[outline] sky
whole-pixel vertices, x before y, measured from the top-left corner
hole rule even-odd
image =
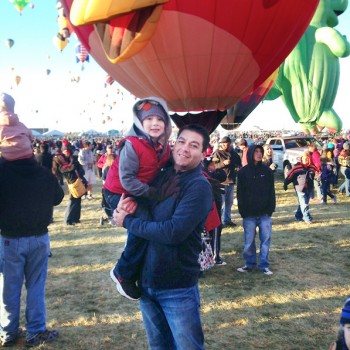
[[[40,128],[55,129],[67,132],[78,132],[90,130],[106,131],[111,129],[126,130],[131,126],[132,120],[131,108],[136,98],[117,83],[111,85],[105,84],[106,73],[92,58],[83,64],[76,62],[75,46],[80,43],[74,34],[69,38],[69,43],[61,53],[54,45],[52,40],[58,32],[56,2],[52,0],[33,0],[20,14],[9,0],[0,0],[0,91],[10,93],[16,100],[16,112],[22,121],[30,128]],[[258,127],[266,129],[299,129],[298,125],[294,123],[282,101],[280,99],[273,101],[265,101],[257,107],[242,125],[240,129],[247,130]],[[350,57],[340,59],[341,71],[339,88],[334,107],[342,119],[345,128],[350,128],[350,115],[348,102],[350,95]],[[350,7],[339,19],[339,25],[335,28],[350,40]],[[8,39],[14,39],[14,45],[10,49],[6,44]],[[21,76],[21,81],[17,86],[15,76]],[[79,77],[79,83],[73,80]]]

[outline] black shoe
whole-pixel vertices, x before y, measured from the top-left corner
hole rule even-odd
[[[75,224],[71,222],[67,222],[66,225],[73,225],[74,227]]]
[[[231,221],[232,222],[224,223],[223,226],[226,227],[236,227],[237,225],[237,224]]]
[[[5,338],[7,339],[0,338],[0,343],[1,347],[10,347],[14,345],[15,345],[18,340],[22,335],[22,329],[18,329],[17,332],[13,333],[12,333]]]
[[[36,334],[36,335],[31,338],[26,340],[26,346],[27,348],[36,347],[42,344],[44,344],[56,340],[59,335],[58,331],[56,330],[48,330],[41,332]]]
[[[135,282],[123,279],[121,277],[119,274],[114,272],[114,267],[110,272],[110,276],[113,281],[116,285],[118,292],[123,296],[131,300],[139,300],[141,296],[141,292],[139,288],[136,286]]]

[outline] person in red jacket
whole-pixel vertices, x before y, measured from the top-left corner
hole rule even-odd
[[[144,218],[146,212],[144,202],[145,198],[152,199],[163,199],[171,194],[176,186],[176,182],[164,189],[157,189],[149,185],[159,172],[168,162],[170,158],[170,147],[168,142],[172,129],[165,101],[154,96],[137,101],[133,108],[134,123],[127,135],[118,145],[118,154],[108,172],[106,180],[103,186],[103,195],[111,210],[116,209],[122,194],[138,198],[138,210],[136,214],[139,218]],[[145,247],[144,241],[129,233],[124,251],[118,262],[110,272],[110,277],[116,284],[119,293],[129,299],[137,301],[140,297],[140,291],[135,284],[138,277],[139,269]]]

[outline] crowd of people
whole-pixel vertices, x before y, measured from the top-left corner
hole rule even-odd
[[[59,331],[46,329],[45,288],[49,251],[48,227],[54,220],[53,207],[60,204],[64,196],[63,187],[67,184],[73,186],[79,178],[83,184],[83,191],[78,195],[71,190],[64,218],[65,224],[73,226],[81,223],[82,201],[94,200],[97,178],[101,179],[101,224],[107,222],[127,229],[127,237],[124,250],[110,273],[110,277],[121,295],[131,300],[139,300],[146,333],[150,349],[204,349],[204,336],[200,316],[200,297],[198,283],[201,272],[198,258],[201,251],[203,234],[209,236],[215,266],[227,265],[221,255],[221,230],[239,225],[232,219],[234,203],[237,203],[237,214],[241,215],[244,237],[243,259],[245,265],[236,269],[241,273],[251,273],[254,269],[268,276],[273,275],[269,260],[272,231],[272,216],[276,206],[275,185],[277,166],[274,162],[273,149],[263,141],[270,135],[248,142],[252,135],[210,136],[205,128],[197,124],[184,125],[178,132],[176,139],[172,140],[172,126],[166,103],[162,98],[152,97],[138,100],[133,107],[133,126],[122,139],[94,139],[32,140],[30,130],[20,122],[14,111],[15,102],[9,94],[1,93],[0,98],[0,218],[1,240],[0,291],[0,342],[2,346],[12,346],[22,335],[19,317],[21,288],[25,279],[28,297],[26,304],[26,346],[31,347],[55,340]],[[326,204],[329,197],[336,205],[339,194],[349,196],[350,160],[350,132],[341,137],[324,140],[322,150],[313,143],[286,176],[283,186],[286,191],[292,183],[299,203],[294,218],[310,225],[313,221],[309,205],[310,201]],[[349,299],[341,315],[342,336],[331,349],[349,349]],[[258,232],[260,247],[258,254],[256,238]],[[29,263],[32,269],[24,268]]]

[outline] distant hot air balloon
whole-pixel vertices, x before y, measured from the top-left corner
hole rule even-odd
[[[6,40],[6,44],[9,48],[13,48],[12,47],[14,44],[14,40],[12,39],[8,39]]]
[[[75,49],[76,57],[76,63],[81,62],[82,66],[82,71],[84,68],[84,61],[89,62],[89,56],[88,52],[82,44],[77,44]]]
[[[107,75],[105,81],[106,84],[111,85],[115,82],[114,78],[109,75]]]
[[[15,8],[20,12],[21,15],[24,8],[25,7],[29,4],[29,0],[11,0],[9,1],[13,3]]]
[[[15,80],[17,87],[21,81],[21,77],[17,75],[16,77],[15,75]]]
[[[30,5],[30,9],[31,7],[32,9],[36,6],[35,5],[34,3],[30,3],[29,7]]]
[[[46,74],[49,75],[50,75],[51,71],[50,69],[46,69]]]
[[[62,34],[58,33],[53,39],[53,43],[56,48],[61,51],[66,47],[68,43],[68,39],[65,38]]]

